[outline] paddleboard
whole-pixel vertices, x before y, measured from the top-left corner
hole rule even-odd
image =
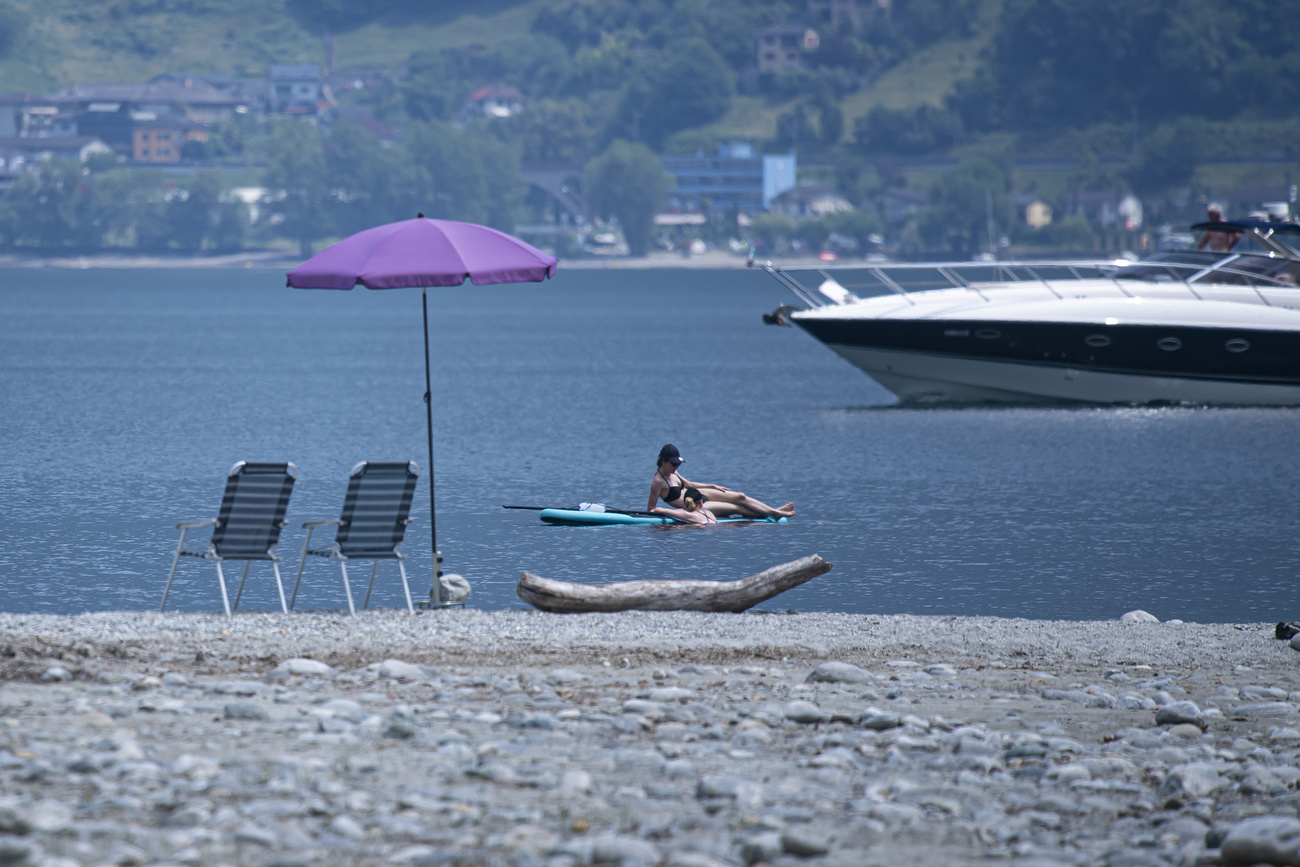
[[[582,510],[558,509],[543,509],[540,513],[540,519],[548,524],[593,526],[608,525],[640,525],[687,524],[665,516],[646,516]],[[782,517],[778,519],[768,518],[720,518],[718,523],[786,523],[788,518]]]

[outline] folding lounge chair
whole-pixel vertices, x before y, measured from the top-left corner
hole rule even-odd
[[[232,616],[222,565],[225,560],[244,560],[245,565],[234,607],[238,606],[252,560],[270,561],[274,571],[282,609],[287,614],[288,610],[278,565],[283,560],[275,552],[282,528],[288,523],[284,518],[297,473],[294,463],[253,463],[240,461],[229,472],[218,518],[178,523],[181,534],[160,609],[164,610],[178,563],[182,556],[198,557],[215,562],[225,612],[228,618]],[[202,548],[185,549],[185,541],[188,530],[213,525],[212,539]]]
[[[338,519],[306,522],[302,525],[308,532],[290,606],[295,603],[307,555],[322,557],[339,563],[350,613],[356,614],[346,565],[352,560],[373,560],[372,573],[363,608],[368,608],[379,560],[385,559],[397,560],[409,612],[414,612],[401,549],[406,528],[412,522],[409,513],[420,468],[413,462],[363,462],[351,469],[342,515]],[[337,524],[336,538],[330,546],[316,549],[310,547],[312,534],[315,529]]]

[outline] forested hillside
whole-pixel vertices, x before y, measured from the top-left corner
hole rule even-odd
[[[859,18],[834,23],[808,0],[557,0],[454,2],[307,0],[112,0],[102,2],[0,0],[0,91],[46,92],[77,81],[140,80],[165,72],[265,75],[270,63],[327,63],[372,73],[369,86],[335,94],[339,104],[361,108],[394,132],[386,144],[337,122],[291,133],[276,128],[298,120],[270,117],[226,130],[208,165],[269,166],[255,181],[285,180],[284,167],[308,162],[334,185],[303,213],[337,215],[293,239],[305,244],[370,219],[432,199],[426,210],[510,226],[542,219],[555,210],[516,179],[521,165],[587,166],[622,141],[624,155],[712,152],[722,143],[741,138],[768,153],[798,152],[802,179],[834,190],[860,213],[817,220],[759,219],[751,232],[777,245],[800,235],[818,246],[833,234],[853,241],[884,232],[900,249],[973,251],[987,234],[988,211],[1011,240],[1059,246],[1101,242],[1102,228],[1082,218],[1030,233],[1012,203],[1015,196],[1038,195],[1065,215],[1070,194],[1135,191],[1152,219],[1186,218],[1218,183],[1293,183],[1300,134],[1300,23],[1265,0],[891,0],[858,0]],[[762,72],[755,60],[761,30],[787,23],[809,28],[817,37],[801,47],[798,68]],[[466,98],[487,83],[518,89],[525,109],[510,118],[464,120]],[[139,218],[125,219],[98,243],[136,243]],[[1264,161],[1274,168],[1235,174],[1205,167],[1225,160]],[[386,168],[365,181],[340,176],[357,158]],[[911,190],[923,200],[902,213],[887,200],[897,190]],[[617,208],[619,196],[590,191],[611,216],[643,220]],[[699,231],[715,242],[738,233],[733,223]],[[1055,175],[1025,169],[1031,160],[1056,161]],[[40,179],[31,179],[9,196],[38,195]],[[3,241],[27,244],[11,231]]]

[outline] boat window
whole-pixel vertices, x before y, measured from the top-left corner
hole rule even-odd
[[[1109,336],[1102,334],[1093,334],[1085,337],[1084,340],[1085,344],[1094,348],[1102,348],[1110,345],[1112,341]]]
[[[998,329],[985,328],[975,331],[975,335],[977,338],[989,340],[1001,338],[1001,333]]]
[[[1159,339],[1156,343],[1157,347],[1164,351],[1176,351],[1182,348],[1182,341],[1176,337],[1167,337]]]
[[[1239,257],[1219,268],[1214,269],[1199,279],[1197,283],[1218,283],[1234,285],[1272,286],[1281,283],[1286,284],[1294,282],[1294,278],[1289,269],[1300,265],[1300,263],[1289,263],[1282,258],[1252,255]]]
[[[1180,267],[1157,264],[1142,263],[1121,269],[1114,274],[1115,279],[1136,280],[1150,282],[1180,282],[1186,280],[1205,266],[1197,267],[1184,266]]]
[[[1250,349],[1250,342],[1242,338],[1233,338],[1226,341],[1225,348],[1228,352],[1235,353],[1243,353]]]
[[[1119,269],[1112,276],[1117,279],[1139,280],[1150,282],[1162,282],[1181,281],[1225,258],[1223,254],[1200,251],[1172,251],[1157,254],[1133,265]]]

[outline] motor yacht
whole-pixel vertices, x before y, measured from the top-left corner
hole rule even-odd
[[[907,403],[1042,403],[1238,405],[1300,405],[1300,224],[1242,220],[1198,224],[1191,229],[1207,234],[1210,249],[1161,252],[1138,262],[1006,262],[787,269],[754,262],[792,291],[803,304],[781,306],[763,320],[802,328]]]

